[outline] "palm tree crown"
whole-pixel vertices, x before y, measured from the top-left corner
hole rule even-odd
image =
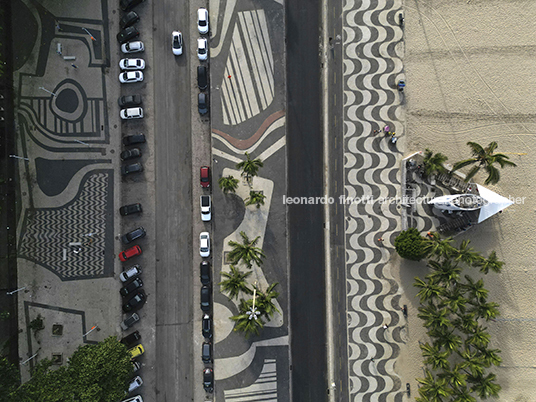
[[[219,186],[222,191],[226,194],[230,192],[234,193],[238,187],[238,179],[234,178],[233,176],[229,175],[230,176],[221,177],[218,181]]]
[[[244,201],[246,201],[245,205],[247,206],[256,204],[257,208],[258,208],[265,203],[264,201],[266,197],[264,194],[258,191],[252,191],[254,190],[250,191],[249,197]]]
[[[434,154],[428,147],[425,151],[423,162],[424,172],[424,176],[429,176],[435,173],[446,173],[447,171],[443,164],[448,160],[448,157],[440,153]]]
[[[247,285],[246,279],[253,273],[251,271],[246,273],[242,272],[237,268],[233,265],[230,265],[230,272],[222,272],[222,276],[226,278],[218,284],[221,286],[221,291],[227,293],[230,299],[237,298],[241,292],[248,294],[252,294],[253,292]]]
[[[260,266],[263,262],[262,258],[266,258],[266,256],[261,248],[255,246],[261,237],[259,236],[252,240],[249,239],[245,232],[241,231],[240,235],[242,239],[242,243],[234,241],[229,241],[228,245],[234,248],[229,252],[228,256],[233,264],[237,264],[242,260],[250,270],[251,270],[253,262]]]
[[[249,181],[251,177],[256,176],[260,168],[263,167],[263,163],[260,159],[256,159],[252,160],[248,152],[245,152],[246,160],[241,162],[236,165],[236,168],[242,170],[242,176],[246,178]]]
[[[455,171],[467,166],[475,164],[468,173],[465,180],[467,182],[476,175],[481,168],[485,169],[488,175],[485,184],[496,184],[500,178],[499,170],[493,165],[497,163],[502,168],[509,166],[515,167],[516,164],[508,160],[510,158],[504,154],[494,153],[495,150],[498,146],[497,142],[493,141],[485,148],[474,142],[468,142],[467,144],[471,149],[473,157],[465,160],[460,161],[454,164],[453,171]]]

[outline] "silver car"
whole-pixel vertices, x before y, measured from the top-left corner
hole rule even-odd
[[[141,267],[137,264],[135,265],[134,265],[128,269],[120,273],[120,279],[122,282],[126,282],[131,278],[135,276],[139,276],[142,272]]]

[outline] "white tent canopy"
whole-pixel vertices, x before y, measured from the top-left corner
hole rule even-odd
[[[482,222],[490,217],[503,210],[509,206],[513,204],[513,201],[500,195],[476,183],[479,193],[479,195],[488,202],[479,211],[478,223]]]

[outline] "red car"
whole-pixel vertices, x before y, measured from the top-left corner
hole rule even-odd
[[[122,262],[124,262],[129,259],[131,258],[142,254],[142,250],[140,246],[136,245],[126,250],[119,253],[119,257]]]
[[[209,188],[210,186],[210,168],[207,166],[202,166],[200,169],[200,179],[201,187],[205,188]]]

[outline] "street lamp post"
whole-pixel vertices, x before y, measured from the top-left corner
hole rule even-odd
[[[94,325],[87,333],[83,334],[83,337],[85,337],[90,333],[96,329],[97,329],[97,325]]]
[[[48,90],[43,87],[39,87],[39,89],[40,89],[48,93],[49,93],[55,97],[57,96],[56,94]]]
[[[249,320],[253,319],[257,320],[257,319],[260,314],[260,312],[255,308],[256,292],[256,285],[254,288],[253,300],[253,304],[251,310],[246,312],[247,315],[249,315]]]
[[[96,40],[93,36],[86,28],[82,27],[83,30],[90,36],[93,41],[97,41]]]
[[[28,158],[15,155],[11,155],[13,154],[9,155],[9,157],[13,158],[20,159],[28,161],[31,159]]]
[[[7,295],[13,295],[13,294],[23,290],[27,288],[26,287],[25,285],[24,287],[22,287],[13,291],[9,292],[7,292]]]
[[[78,139],[74,139],[74,141],[87,146],[89,146],[91,145],[87,143],[79,140]]]
[[[24,365],[34,358],[38,355],[39,351],[42,348],[39,348],[36,353],[26,360],[20,363],[22,364],[20,365]]]

